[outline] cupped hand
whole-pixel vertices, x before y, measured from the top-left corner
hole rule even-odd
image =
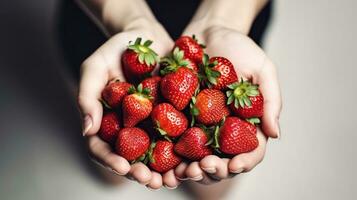
[[[81,74],[78,98],[78,102],[83,118],[83,135],[88,139],[88,148],[91,155],[94,159],[117,174],[125,176],[134,179],[150,188],[155,189],[160,188],[163,184],[170,188],[176,187],[180,182],[175,178],[173,170],[161,175],[159,173],[153,172],[143,163],[138,163],[131,165],[127,160],[113,152],[109,145],[99,138],[96,134],[100,127],[103,112],[103,108],[100,100],[102,90],[110,80],[117,79],[125,81],[122,71],[120,59],[122,53],[126,48],[129,41],[134,41],[138,36],[145,40],[149,39],[155,41],[151,46],[160,57],[166,55],[171,49],[173,45],[172,40],[160,24],[150,22],[143,20],[138,20],[133,24],[129,25],[124,31],[113,36],[97,50],[82,63],[81,70]]]
[[[188,164],[183,163],[176,168],[175,173],[177,177],[182,179],[187,178],[205,184],[210,184],[229,177],[233,175],[252,170],[255,166],[261,162],[264,156],[268,137],[276,138],[279,137],[280,131],[278,120],[282,105],[282,103],[276,69],[274,65],[261,48],[258,47],[249,37],[235,30],[219,26],[213,26],[209,28],[200,29],[201,25],[191,25],[185,30],[184,35],[191,35],[195,34],[199,41],[206,45],[206,53],[211,56],[222,56],[228,58],[233,64],[240,78],[252,80],[253,84],[258,84],[261,92],[264,97],[264,114],[262,118],[262,123],[261,128],[258,128],[257,135],[259,142],[259,146],[254,151],[238,155],[230,159],[224,158],[222,159],[215,155],[207,156],[199,162],[195,162]]]

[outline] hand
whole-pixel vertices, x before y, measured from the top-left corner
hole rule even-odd
[[[102,104],[99,100],[101,97],[101,92],[109,80],[116,79],[125,80],[122,71],[120,59],[122,53],[126,48],[129,41],[134,41],[138,37],[142,37],[144,40],[149,39],[154,41],[151,47],[161,56],[167,55],[174,43],[160,24],[143,19],[144,20],[136,20],[125,28],[123,32],[117,34],[112,37],[89,57],[83,63],[81,67],[81,76],[78,99],[79,106],[83,117],[83,135],[87,137],[89,151],[93,158],[106,167],[112,169],[115,173],[135,179],[140,183],[154,189],[158,189],[164,184],[169,187],[175,187],[180,182],[176,179],[172,170],[166,173],[162,176],[158,173],[150,171],[150,169],[142,163],[137,163],[130,166],[129,162],[122,157],[112,152],[110,146],[99,138],[96,134],[100,127],[103,110]]]
[[[238,155],[230,159],[222,159],[214,155],[208,156],[199,162],[194,162],[188,165],[183,163],[176,168],[175,173],[178,178],[188,178],[204,184],[209,184],[242,172],[248,172],[261,162],[264,156],[268,136],[274,138],[279,137],[280,131],[278,121],[281,108],[281,100],[279,84],[278,83],[276,70],[273,64],[261,49],[247,36],[235,30],[218,26],[212,26],[208,28],[200,29],[202,26],[195,24],[190,24],[183,35],[190,35],[195,34],[200,42],[204,43],[207,46],[206,53],[211,56],[222,56],[227,58],[232,62],[235,67],[239,77],[252,80],[254,84],[259,84],[259,87],[264,97],[264,115],[262,118],[262,129],[258,128],[257,136],[259,141],[259,146],[254,151]]]

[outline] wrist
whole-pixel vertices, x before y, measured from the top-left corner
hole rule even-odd
[[[141,27],[147,24],[153,24],[157,23],[157,21],[146,4],[144,0],[126,0],[122,1],[112,0],[107,0],[102,10],[101,20],[105,28],[106,28],[110,35],[113,35],[120,32],[137,27]]]
[[[257,14],[260,10],[260,8],[265,0],[225,0],[223,4],[221,1],[213,0],[203,0],[199,8],[191,22],[194,26],[199,27],[203,30],[208,29],[211,27],[222,27],[234,30],[246,35],[249,33],[252,24]]]

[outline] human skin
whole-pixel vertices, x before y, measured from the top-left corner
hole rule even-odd
[[[266,2],[265,0],[224,0],[226,1],[203,0],[195,15],[183,33],[183,35],[190,35],[195,34],[199,40],[207,46],[206,51],[210,56],[223,56],[229,59],[235,66],[239,76],[251,80],[259,85],[265,99],[264,105],[265,109],[262,121],[262,128],[258,130],[259,147],[252,152],[236,156],[231,159],[222,159],[216,156],[209,156],[200,161],[189,164],[181,163],[175,170],[171,170],[163,175],[152,171],[142,163],[138,163],[131,165],[123,158],[113,153],[107,144],[100,139],[96,134],[99,129],[103,110],[102,106],[99,100],[102,90],[108,81],[115,78],[125,81],[120,64],[120,56],[127,46],[128,41],[133,41],[139,36],[145,39],[150,39],[154,41],[152,48],[161,56],[166,55],[172,48],[173,42],[164,29],[157,21],[146,4],[144,0],[125,0],[121,1],[111,0],[77,0],[80,4],[110,38],[109,40],[84,61],[81,67],[81,77],[78,100],[83,116],[83,133],[87,139],[90,153],[98,161],[108,168],[113,169],[117,174],[129,176],[150,188],[157,189],[164,185],[169,188],[176,188],[181,181],[188,178],[203,184],[211,184],[239,173],[251,171],[263,159],[268,137],[277,138],[280,132],[278,121],[281,108],[281,99],[275,66],[260,48],[250,39],[246,36],[255,17]]]

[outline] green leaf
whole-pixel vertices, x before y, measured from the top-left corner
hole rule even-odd
[[[212,84],[215,85],[217,84],[217,79],[216,78],[211,76],[207,76],[208,81]]]
[[[191,99],[192,103],[195,104],[196,104],[196,97],[194,95]]]
[[[242,98],[237,99],[239,100],[239,105],[243,108],[245,106],[244,101]]]
[[[233,94],[233,91],[231,90],[227,90],[226,92],[226,96],[229,97]]]
[[[236,98],[234,98],[234,107],[238,109],[239,107],[239,100]]]
[[[257,90],[249,90],[246,92],[247,96],[251,96],[251,97],[259,95],[259,91]]]
[[[254,125],[261,123],[259,122],[261,122],[259,118],[250,118],[245,120]]]
[[[250,100],[247,96],[244,96],[243,99],[245,105],[249,107],[251,107],[252,104]]]
[[[148,47],[154,42],[150,40],[146,40],[144,44],[144,46]]]
[[[202,63],[205,65],[207,65],[207,64],[209,60],[209,56],[206,54],[205,53],[202,59]]]
[[[233,90],[238,87],[239,83],[237,82],[234,83],[229,85],[228,84],[228,88]]]
[[[142,38],[138,37],[135,41],[134,45],[135,44],[136,45],[140,45]]]
[[[192,117],[190,126],[193,127],[195,123],[195,117],[193,115]]]
[[[234,95],[230,95],[228,98],[227,103],[227,105],[230,105],[235,99]]]
[[[199,111],[196,107],[192,107],[191,112],[192,115],[194,116],[198,116],[199,115]]]
[[[145,59],[145,54],[139,54],[138,59],[141,64],[143,64]]]
[[[221,73],[220,72],[215,70],[211,70],[211,76],[217,78],[221,76]]]
[[[156,130],[159,130],[157,131],[161,134],[160,135],[164,136],[168,133],[167,132],[160,128],[156,128]]]
[[[148,88],[144,88],[142,93],[146,95],[150,95],[151,90]]]
[[[135,87],[134,86],[130,86],[128,90],[128,93],[131,94],[135,93],[136,91]]]
[[[142,84],[139,84],[137,88],[137,90],[140,94],[141,92],[142,94],[143,88]]]

